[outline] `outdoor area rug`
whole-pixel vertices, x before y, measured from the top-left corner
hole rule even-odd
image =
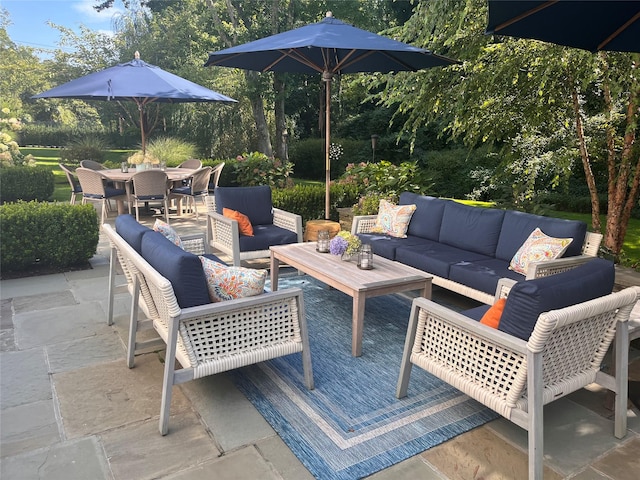
[[[351,357],[351,330],[352,298],[307,276],[294,275],[280,278],[279,288],[298,287],[303,289],[311,349],[315,388],[311,392],[304,386],[301,355],[296,354],[237,370],[232,375],[234,382],[253,404],[310,472],[318,479],[350,480],[364,477],[408,458],[494,419],[497,415],[452,387],[418,368],[413,368],[407,398],[396,400],[395,393],[411,304],[410,300],[396,294],[367,299],[364,326],[363,355],[357,358]]]

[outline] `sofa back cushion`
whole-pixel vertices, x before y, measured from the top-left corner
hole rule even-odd
[[[510,261],[529,236],[536,228],[540,228],[547,236],[558,238],[574,238],[563,255],[564,257],[580,255],[587,228],[585,222],[567,220],[541,216],[509,210],[505,214],[495,256],[502,260]]]
[[[243,187],[217,187],[214,191],[217,213],[223,214],[223,208],[235,210],[247,216],[252,226],[261,225],[268,225],[273,223],[273,214],[271,189],[268,185],[263,186]]]
[[[183,250],[164,237],[161,233],[151,231],[142,236],[142,248],[141,255],[150,265],[171,283],[178,303],[181,308],[186,308],[210,303],[206,278],[203,271],[200,259],[195,255]]]
[[[595,258],[571,270],[546,277],[516,283],[510,291],[500,321],[499,330],[511,334],[524,340],[528,340],[541,313],[562,308],[580,303],[609,294],[613,289],[615,273],[614,264],[604,259]]]
[[[408,205],[415,204],[416,208],[408,227],[407,234],[431,240],[438,241],[444,212],[445,205],[451,201],[428,196],[419,195],[409,192],[404,192],[400,194],[399,205]]]
[[[151,231],[149,228],[139,223],[132,215],[127,214],[123,214],[116,217],[115,224],[116,231],[137,253],[141,254],[141,246],[142,238],[144,234]]]
[[[473,252],[494,257],[500,233],[505,212],[503,210],[483,208],[468,206],[452,201],[446,203],[440,231],[439,242]]]

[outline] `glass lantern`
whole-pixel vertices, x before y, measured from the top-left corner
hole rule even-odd
[[[321,253],[328,253],[330,249],[329,247],[330,241],[330,236],[328,230],[323,230],[318,232],[317,245],[317,251]]]
[[[373,269],[373,253],[372,248],[370,244],[363,244],[360,249],[358,255],[358,265],[357,263],[358,268],[366,270]]]

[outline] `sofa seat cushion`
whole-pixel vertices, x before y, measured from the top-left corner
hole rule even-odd
[[[479,322],[483,317],[487,313],[491,307],[491,305],[487,305],[483,304],[483,305],[478,306],[461,312],[463,315],[472,319]]]
[[[524,340],[528,340],[541,313],[562,308],[583,302],[609,294],[613,289],[615,273],[614,264],[604,259],[596,258],[571,270],[546,277],[516,283],[510,291],[500,323],[499,330],[511,334]]]
[[[495,255],[498,258],[509,262],[535,229],[539,228],[547,235],[552,237],[563,238],[569,237],[574,239],[563,254],[564,257],[580,255],[587,229],[585,222],[567,220],[547,217],[509,210],[505,214]]]
[[[399,198],[399,205],[407,205],[416,204],[416,209],[408,226],[407,235],[412,236],[416,236],[431,240],[438,241],[439,237],[442,220],[446,203],[453,202],[450,200],[444,200],[434,197],[419,195],[409,192],[402,192]]]
[[[248,217],[250,222],[254,227],[257,225],[267,225],[273,223],[273,214],[271,188],[267,185],[262,186],[244,187],[217,187],[214,192],[217,213],[223,214],[223,208],[235,210],[242,213]]]
[[[401,246],[411,246],[428,244],[430,240],[410,235],[403,239],[392,237],[388,235],[382,234],[366,233],[368,234],[357,234],[363,243],[372,245],[373,253],[391,260],[396,260],[396,249]]]
[[[271,245],[283,245],[297,242],[298,238],[296,233],[286,229],[276,226],[272,224],[268,225],[257,225],[253,224],[253,236],[240,236],[239,240],[240,252],[251,251],[268,250]]]
[[[141,246],[142,238],[144,234],[151,231],[149,228],[139,223],[134,216],[127,214],[123,214],[116,217],[115,224],[116,231],[137,253],[141,254]]]
[[[144,235],[142,239],[142,248],[141,255],[154,269],[171,282],[178,304],[182,309],[210,303],[208,288],[201,262],[197,256],[183,250],[167,239],[160,233],[151,231]]]
[[[441,277],[449,278],[450,270],[450,266],[457,263],[466,262],[473,262],[483,260],[489,260],[490,257],[451,246],[428,240],[424,240],[424,243],[418,245],[396,248],[396,260],[402,263]]]
[[[445,205],[439,239],[441,243],[487,256],[494,256],[500,235],[505,211],[496,209],[473,207],[454,202],[450,202]],[[527,236],[532,231],[528,230]]]
[[[474,289],[493,295],[495,292],[499,280],[504,277],[513,279],[518,281],[523,280],[522,275],[509,269],[509,263],[501,260],[491,258],[467,262],[461,262],[451,265],[448,278],[453,281],[460,283]]]

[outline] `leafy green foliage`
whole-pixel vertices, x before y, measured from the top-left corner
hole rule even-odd
[[[323,219],[325,214],[325,189],[324,185],[297,185],[293,187],[282,189],[273,189],[272,194],[273,205],[278,208],[298,214],[303,217],[303,223],[309,220]],[[348,185],[332,184],[330,188],[330,199],[331,203],[330,214],[331,220],[339,221],[339,214],[337,208],[350,207],[357,201],[359,194],[357,188],[353,185]]]
[[[0,168],[0,184],[2,187],[0,190],[0,203],[14,202],[18,200],[30,201],[35,200],[46,201],[50,199],[54,190],[54,178],[53,174],[49,169],[40,167],[12,167],[10,168]]]
[[[0,205],[0,224],[2,228],[2,242],[0,242],[0,269],[4,272],[27,270],[36,267],[54,267],[58,268],[84,264],[94,255],[98,244],[99,232],[97,217],[93,205],[70,205],[33,202],[20,202],[11,204]]]
[[[60,155],[63,161],[70,163],[79,163],[83,160],[92,160],[101,163],[104,161],[104,152],[108,147],[102,136],[93,134],[80,137],[73,141],[67,146],[60,151]]]
[[[269,185],[273,187],[282,188],[293,185],[290,176],[293,170],[293,163],[270,157],[258,152],[251,153],[246,153],[237,157],[233,167],[235,171],[237,184],[243,186]]]
[[[163,162],[170,167],[175,167],[187,160],[193,158],[198,158],[198,153],[197,148],[193,143],[174,137],[158,137],[150,140],[146,147],[146,152]]]
[[[382,161],[375,163],[349,164],[340,179],[340,183],[355,184],[364,193],[370,193],[396,196],[405,191],[422,194],[429,190],[432,186],[429,179],[425,175],[423,170],[419,168],[416,162],[404,162],[396,166],[387,161]]]

